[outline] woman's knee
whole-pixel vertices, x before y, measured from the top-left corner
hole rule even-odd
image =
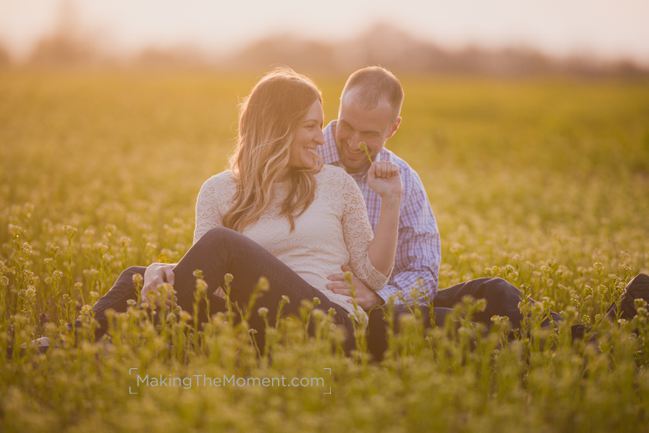
[[[209,230],[199,239],[198,243],[204,244],[215,245],[221,245],[234,241],[238,236],[242,236],[241,234],[231,229],[220,226]]]
[[[251,239],[237,231],[223,227],[218,227],[208,231],[197,243],[193,248],[196,247],[204,254],[208,254],[213,257],[217,253],[223,255],[222,259],[230,263],[234,261],[241,260],[247,261],[253,258],[263,261],[273,257],[268,251]]]
[[[199,240],[199,242],[212,241],[220,240],[221,238],[225,236],[227,229],[223,227],[219,226],[211,229],[206,232]]]

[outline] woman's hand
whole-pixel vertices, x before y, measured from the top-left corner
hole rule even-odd
[[[392,200],[397,202],[400,202],[403,189],[399,169],[397,165],[388,161],[374,161],[370,167],[368,173],[368,177],[367,184],[371,189],[380,195],[383,200]]]

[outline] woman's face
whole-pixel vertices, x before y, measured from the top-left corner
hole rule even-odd
[[[322,132],[323,122],[323,111],[321,102],[317,99],[310,107],[307,113],[299,122],[295,131],[293,140],[290,146],[290,158],[289,163],[290,167],[296,168],[317,169],[321,164],[321,159],[316,148],[324,143],[324,136]]]

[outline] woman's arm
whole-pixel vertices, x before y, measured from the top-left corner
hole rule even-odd
[[[400,181],[392,174],[391,178],[386,178],[388,173],[383,165],[371,168],[372,185],[383,192],[387,200],[382,200],[383,204],[380,221],[375,235],[370,224],[364,199],[359,187],[352,178],[341,170],[343,182],[341,186],[343,206],[342,222],[344,239],[350,258],[349,264],[354,275],[368,287],[374,290],[379,290],[387,283],[394,261],[395,254],[399,215]]]
[[[197,197],[195,211],[195,226],[193,240],[193,245],[206,233],[211,229],[215,228],[222,225],[221,201],[229,195],[230,189],[227,180],[230,178],[228,172],[224,172],[211,177],[205,181],[201,187]]]
[[[374,237],[369,246],[368,253],[373,266],[382,273],[389,276],[394,266],[397,245],[402,186],[398,166],[386,161],[373,162],[368,172],[368,186],[381,196],[381,206],[378,223],[375,229]]]

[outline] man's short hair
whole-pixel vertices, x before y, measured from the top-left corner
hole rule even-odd
[[[347,80],[341,94],[341,100],[347,91],[353,89],[359,92],[360,102],[365,108],[372,109],[376,107],[381,100],[386,100],[391,106],[395,108],[397,114],[400,113],[404,95],[403,89],[400,82],[392,72],[380,66],[369,66],[357,70],[350,75]]]

